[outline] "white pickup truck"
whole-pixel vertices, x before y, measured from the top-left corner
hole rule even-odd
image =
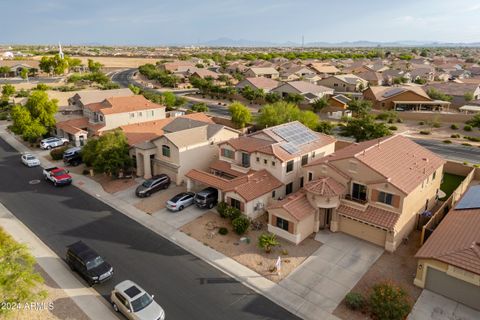
[[[47,168],[43,170],[43,175],[45,180],[47,181],[51,181],[54,185],[54,186],[67,185],[72,183],[72,178],[69,174],[69,171],[64,168],[54,167],[50,167],[52,168]]]

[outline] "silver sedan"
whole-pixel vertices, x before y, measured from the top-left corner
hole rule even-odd
[[[195,193],[191,192],[183,192],[178,194],[166,202],[166,207],[171,211],[180,211],[184,209],[186,207],[192,205],[194,201]]]
[[[21,158],[22,163],[29,167],[33,167],[38,166],[41,164],[39,159],[35,156],[27,153],[22,155]]]

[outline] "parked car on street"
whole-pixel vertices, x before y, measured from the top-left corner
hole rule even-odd
[[[78,273],[87,281],[90,286],[97,283],[105,282],[113,277],[113,267],[108,263],[99,255],[82,241],[79,241],[67,246],[66,261],[70,268]]]
[[[64,168],[58,167],[50,167],[52,168],[47,168],[43,170],[43,175],[45,180],[47,181],[51,181],[54,185],[54,186],[67,185],[72,183],[72,178],[69,174],[69,171]]]
[[[130,280],[125,280],[115,286],[111,293],[111,297],[110,297],[113,308],[116,312],[121,312],[126,318],[134,320],[165,320],[165,312],[158,303],[153,300],[154,296],[149,294],[137,284]]]
[[[33,167],[38,166],[41,164],[39,159],[35,156],[31,154],[27,153],[28,154],[24,154],[21,156],[21,160],[23,164],[29,167]]]
[[[166,202],[166,207],[171,211],[180,211],[189,206],[193,204],[194,202],[195,193],[191,192],[183,192],[176,195]]]
[[[160,174],[144,181],[142,184],[137,187],[135,192],[136,196],[141,197],[148,197],[153,193],[160,190],[168,188],[171,182],[170,178],[165,174]]]
[[[66,145],[68,145],[69,141],[69,140],[65,138],[51,137],[49,138],[48,138],[41,140],[40,144],[40,148],[46,150]]]
[[[218,190],[214,188],[210,187],[204,189],[197,193],[194,199],[194,201],[197,207],[202,208],[207,208],[211,209],[212,208],[217,204],[218,200]]]
[[[82,163],[81,151],[81,147],[75,147],[68,149],[64,152],[63,156],[63,160],[66,165],[77,166]]]

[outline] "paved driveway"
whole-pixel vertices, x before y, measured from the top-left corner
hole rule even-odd
[[[476,320],[480,319],[480,311],[475,310],[442,296],[427,290],[423,290],[412,311],[407,320]]]
[[[328,312],[332,313],[345,296],[355,285],[368,270],[371,266],[383,253],[383,248],[369,243],[342,233],[334,233],[327,231],[317,233],[316,239],[324,244],[296,270],[278,284],[290,289],[307,300]]]

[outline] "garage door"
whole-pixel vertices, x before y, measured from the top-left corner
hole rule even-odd
[[[167,167],[168,166],[163,166],[157,163],[156,165],[155,163],[155,169],[154,171],[156,175],[164,173],[162,174],[164,174],[168,175],[173,183],[176,183],[177,175],[177,173],[175,169]]]
[[[386,236],[386,231],[345,217],[340,216],[339,231],[343,232],[367,241],[371,242],[385,248]]]
[[[448,275],[446,273],[430,267],[428,267],[425,288],[439,294],[475,309],[480,310],[480,287]]]

